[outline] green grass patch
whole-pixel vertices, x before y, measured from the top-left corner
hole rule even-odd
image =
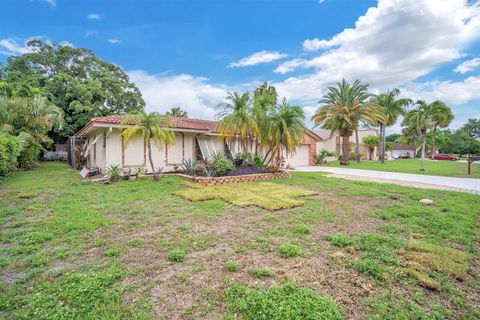
[[[269,269],[265,268],[254,268],[249,271],[252,276],[256,278],[268,278],[273,277],[275,276],[275,272]]]
[[[227,261],[225,265],[225,269],[229,272],[234,272],[238,271],[239,267],[239,263],[235,261],[230,260],[228,261]]]
[[[298,198],[316,194],[316,192],[297,187],[292,187],[286,188],[277,184],[261,182],[263,183],[244,183],[238,186],[227,185],[203,186],[192,183],[187,184],[190,188],[175,192],[175,194],[191,201],[200,201],[216,199],[220,199],[241,207],[256,206],[269,210],[278,210],[284,208],[290,208],[303,205],[304,201]]]
[[[279,253],[282,257],[287,258],[299,256],[301,253],[301,249],[298,245],[291,243],[284,243],[286,244],[281,244],[278,249],[279,251]]]
[[[172,250],[168,255],[168,260],[174,262],[184,262],[186,259],[186,255],[185,251],[181,250]]]
[[[227,311],[227,319],[235,319],[240,316],[245,320],[269,319],[270,320],[299,320],[297,319],[310,320],[327,319],[331,320],[342,319],[341,314],[339,310],[333,301],[308,288],[302,288],[290,283],[280,286],[273,286],[268,289],[251,289],[238,284],[233,283],[226,289]]]

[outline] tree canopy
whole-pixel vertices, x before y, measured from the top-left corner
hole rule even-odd
[[[97,57],[91,50],[55,44],[48,44],[38,40],[34,40],[27,43],[28,52],[20,56],[13,56],[9,57],[6,64],[0,68],[0,79],[3,83],[0,89],[3,95],[11,96],[31,97],[38,93],[44,96],[52,103],[63,110],[65,117],[65,125],[61,128],[56,128],[52,135],[55,141],[61,142],[84,126],[92,117],[135,112],[143,110],[145,103],[139,90],[134,83],[130,82],[127,74],[120,68]]]

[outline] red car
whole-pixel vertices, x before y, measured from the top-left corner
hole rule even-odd
[[[459,158],[455,156],[453,156],[446,154],[438,154],[434,156],[435,161],[436,160],[444,160],[455,161],[459,160]]]

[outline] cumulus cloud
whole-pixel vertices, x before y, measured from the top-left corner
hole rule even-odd
[[[225,100],[227,90],[234,90],[234,88],[223,85],[217,85],[209,84],[207,78],[193,76],[188,74],[170,75],[161,74],[155,75],[139,70],[127,72],[131,80],[135,83],[142,93],[148,111],[156,111],[162,113],[169,111],[171,107],[180,106],[188,112],[189,116],[193,118],[214,119],[217,112],[216,106]]]
[[[472,71],[476,69],[480,66],[480,58],[473,58],[475,59],[468,60],[463,62],[457,66],[454,70],[456,72],[464,74],[465,73]]]
[[[228,68],[240,67],[251,66],[263,63],[266,63],[278,60],[287,57],[287,55],[282,53],[269,51],[260,51],[242,59],[237,62],[233,62],[229,64]]]
[[[26,43],[18,43],[17,40],[11,38],[8,38],[4,39],[0,39],[0,54],[5,55],[21,55],[29,52],[28,48],[26,47]]]
[[[94,20],[101,20],[102,18],[100,14],[96,13],[91,13],[87,15],[87,19]]]
[[[34,1],[45,2],[49,4],[50,6],[55,7],[56,5],[56,0],[31,0],[29,1]]]
[[[121,42],[121,40],[116,38],[111,38],[113,39],[109,39],[106,41],[112,44],[117,44]]]
[[[357,20],[354,28],[346,29],[330,39],[316,39],[306,40],[303,45],[306,51],[321,50],[317,55],[309,59],[295,59],[284,62],[274,70],[280,74],[303,68],[313,68],[314,72],[300,77],[286,79],[285,84],[292,83],[299,87],[298,83],[304,83],[303,90],[298,91],[298,95],[308,94],[312,89],[307,85],[320,81],[325,86],[344,77],[349,80],[361,79],[370,83],[375,87],[386,88],[405,83],[427,74],[440,64],[455,60],[462,56],[460,49],[480,36],[480,10],[478,5],[470,4],[462,0],[379,0],[377,7],[369,8],[367,12]]]

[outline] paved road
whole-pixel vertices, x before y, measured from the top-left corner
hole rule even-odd
[[[338,177],[340,175],[356,177],[359,180],[377,180],[377,181],[393,183],[398,182],[404,182],[428,186],[437,186],[442,189],[454,190],[472,193],[480,195],[480,179],[447,177],[426,175],[401,173],[358,169],[338,168],[314,166],[295,167],[294,171],[307,172],[328,172],[334,174]]]

